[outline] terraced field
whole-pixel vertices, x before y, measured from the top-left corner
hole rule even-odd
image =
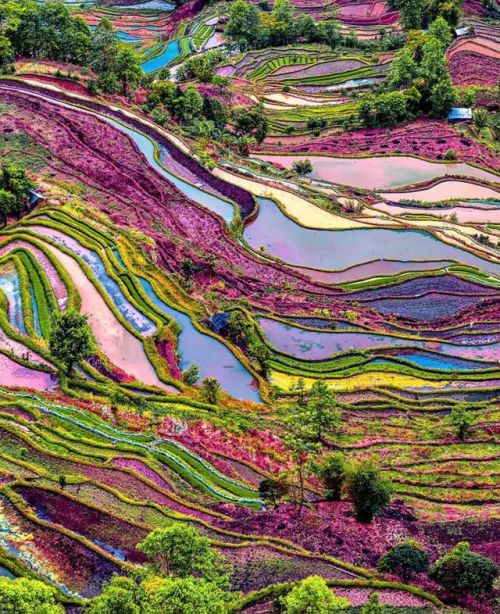
[[[293,14],[306,13],[321,21],[338,4],[341,34],[359,34],[354,43],[340,37],[335,44],[297,42],[274,47],[239,45],[228,35],[228,6],[190,2],[177,6],[154,2],[66,3],[92,27],[110,17],[119,40],[140,52],[144,74],[114,95],[91,87],[92,71],[60,61],[17,57],[14,73],[0,77],[0,215],[9,204],[0,233],[0,577],[39,579],[69,614],[96,614],[90,606],[116,576],[147,600],[159,584],[178,579],[165,552],[166,568],[155,567],[141,544],[156,529],[191,527],[230,565],[223,605],[191,607],[201,614],[297,612],[287,601],[305,578],[320,576],[324,592],[349,600],[339,609],[314,605],[309,614],[347,613],[426,614],[434,612],[494,614],[498,589],[456,592],[423,568],[413,573],[379,566],[385,555],[409,540],[427,553],[431,566],[459,542],[469,541],[472,552],[498,562],[500,331],[500,188],[495,95],[498,27],[484,18],[483,8],[467,2],[464,23],[475,30],[456,37],[439,59],[453,80],[455,100],[473,107],[472,120],[453,124],[424,110],[395,123],[363,123],[363,100],[417,100],[387,79],[406,37],[414,37],[417,58],[428,34],[404,34],[384,47],[384,38],[400,31],[399,13],[381,1],[343,2],[293,1]],[[63,314],[85,315],[80,332],[90,345],[73,366],[53,340]],[[360,514],[353,483],[364,466],[391,492],[369,519]],[[10,192],[18,187],[9,174],[29,182],[23,207],[16,212]],[[259,27],[273,28],[273,2],[259,8]],[[324,473],[330,459],[343,464],[334,479]],[[419,64],[411,86],[426,88]],[[166,614],[183,611],[165,601]],[[222,53],[201,55],[216,46]],[[173,66],[170,76],[156,72]]]

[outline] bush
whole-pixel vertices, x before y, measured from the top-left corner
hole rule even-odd
[[[216,378],[208,378],[203,379],[201,389],[203,399],[208,403],[215,405],[219,400],[222,394],[222,390],[220,385]]]
[[[454,149],[450,148],[445,152],[444,157],[445,160],[457,160],[458,158],[458,152]]]
[[[312,163],[307,159],[303,160],[298,160],[292,163],[292,167],[293,171],[299,175],[306,175],[311,173],[313,169]]]
[[[470,593],[476,596],[492,590],[494,582],[498,575],[498,569],[494,562],[487,558],[470,551],[469,542],[460,542],[447,554],[436,561],[429,571],[429,577],[451,593],[460,596]]]
[[[374,516],[390,502],[390,496],[392,488],[391,482],[382,476],[380,469],[376,463],[371,460],[355,463],[349,468],[346,483],[347,491],[353,502],[356,518],[361,522],[371,522]]]
[[[349,607],[350,603],[347,599],[336,596],[326,583],[324,579],[318,576],[311,576],[299,582],[281,601],[285,614],[300,614],[304,613],[325,614],[329,614]]]
[[[341,452],[326,454],[323,461],[317,470],[317,474],[323,481],[325,492],[325,496],[328,501],[336,501],[340,500],[342,487],[345,479],[346,469],[346,464],[344,455]]]
[[[429,565],[429,556],[416,541],[412,540],[407,541],[395,546],[386,552],[380,560],[378,565],[378,569],[383,572],[397,573],[406,583],[414,573],[420,573],[426,571]]]

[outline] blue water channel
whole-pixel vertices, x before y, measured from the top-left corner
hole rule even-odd
[[[170,182],[176,186],[186,197],[200,204],[219,215],[229,224],[233,218],[234,214],[234,208],[233,204],[226,200],[218,197],[186,182],[167,170],[162,164],[158,162],[155,156],[155,146],[154,142],[144,134],[106,116],[99,116],[119,130],[123,133],[127,134],[135,143],[150,165]]]
[[[158,55],[147,60],[140,65],[145,73],[153,72],[166,66],[177,58],[181,54],[180,49],[179,40],[175,39],[169,43],[163,52]]]
[[[33,316],[33,325],[36,333],[39,337],[43,337],[40,320],[38,304],[36,298],[34,290],[32,285],[30,283],[30,297],[31,305]]]
[[[27,334],[24,318],[22,301],[21,296],[21,289],[19,277],[16,267],[11,263],[0,269],[0,290],[4,292],[8,302],[8,316],[10,324],[24,335]]]
[[[178,347],[181,358],[179,367],[184,370],[194,363],[198,366],[200,377],[215,377],[226,392],[238,399],[262,402],[255,380],[252,376],[226,346],[215,338],[200,332],[194,325],[190,317],[186,314],[169,306],[158,297],[149,281],[142,278],[138,278],[145,292],[158,309],[167,316],[175,320],[182,329],[178,338]]]
[[[47,237],[53,240],[81,258],[89,267],[99,282],[105,289],[111,299],[124,318],[141,334],[152,334],[155,330],[155,324],[146,316],[137,310],[126,298],[117,282],[109,276],[102,260],[98,254],[94,251],[86,248],[73,238],[57,230],[47,227],[43,227],[43,232],[38,233],[43,237]],[[33,232],[38,232],[35,228]]]

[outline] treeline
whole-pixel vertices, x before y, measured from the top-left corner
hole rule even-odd
[[[297,42],[326,44],[333,49],[343,46],[347,47],[369,49],[377,47],[381,47],[388,50],[400,47],[402,43],[402,37],[398,35],[392,35],[386,34],[385,30],[381,30],[381,37],[379,41],[362,41],[353,33],[345,36],[341,33],[340,24],[337,18],[338,8],[334,8],[326,18],[318,21],[306,14],[294,15],[292,6],[288,0],[276,0],[272,11],[269,10],[267,1],[261,2],[261,9],[245,0],[237,0],[230,5],[228,13],[229,20],[224,30],[225,38],[241,51],[277,46],[289,45]]]
[[[0,37],[0,71],[4,74],[14,73],[14,62],[16,57],[25,57],[41,60],[50,60],[74,64],[92,69],[98,77],[90,86],[108,93],[119,93],[128,94],[129,88],[139,81],[143,75],[137,54],[127,45],[118,41],[110,21],[106,19],[101,20],[95,31],[91,30],[82,18],[72,16],[66,6],[61,2],[53,2],[38,4],[32,0],[20,0],[16,2],[0,1],[1,30]]]
[[[447,21],[450,25],[455,26],[459,23],[462,13],[462,0],[389,0],[388,5],[393,9],[398,9],[400,12],[400,20],[401,24],[406,31],[420,29],[428,27],[436,18],[441,17]]]
[[[367,95],[361,101],[359,107],[359,118],[364,127],[390,126],[409,120],[421,114],[429,114],[437,118],[446,117],[455,101],[455,92],[448,69],[445,53],[453,38],[450,26],[443,17],[439,17],[430,24],[427,34],[420,30],[411,31],[408,35],[405,45],[398,53],[394,61],[382,92],[377,95]]]

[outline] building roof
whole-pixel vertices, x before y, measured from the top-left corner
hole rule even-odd
[[[468,120],[472,119],[472,108],[452,108],[448,116],[448,120]]]

